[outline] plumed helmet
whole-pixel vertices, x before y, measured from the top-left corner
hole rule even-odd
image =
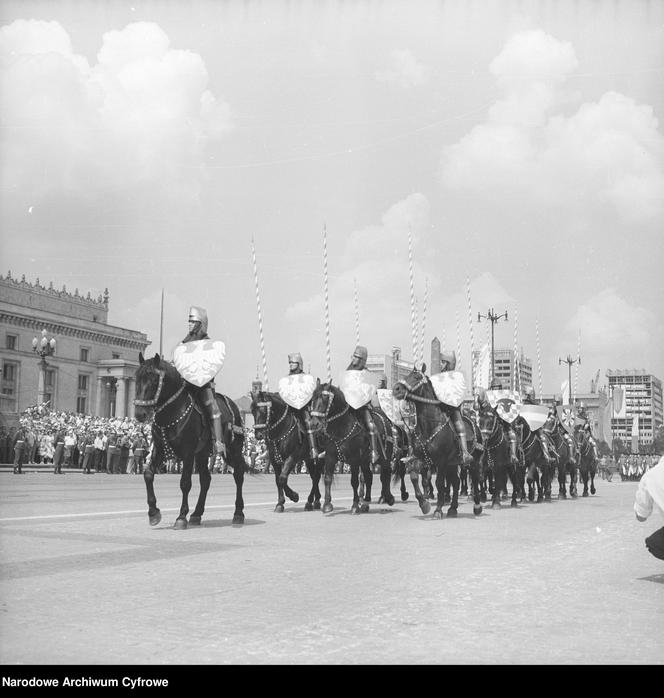
[[[357,345],[353,353],[353,357],[366,361],[368,355],[367,348],[361,345]]]
[[[204,308],[193,306],[190,308],[188,320],[192,322],[201,322],[201,332],[206,334],[208,326],[208,319],[206,310]]]
[[[303,370],[303,361],[302,357],[300,353],[292,353],[288,355],[288,360],[289,364],[293,363],[298,365],[301,370]]]
[[[441,363],[444,362],[447,364],[447,370],[454,370],[456,365],[456,356],[454,351],[450,352],[441,352],[440,357]]]

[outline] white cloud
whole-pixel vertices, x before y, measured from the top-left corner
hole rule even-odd
[[[563,90],[567,77],[578,67],[572,46],[538,30],[520,34],[512,38],[490,65],[504,96],[490,108],[487,122],[478,125],[457,143],[445,149],[441,164],[442,184],[451,189],[471,191],[496,202],[520,200],[524,206],[552,205],[589,212],[610,206],[627,222],[650,221],[664,210],[664,141],[652,108],[617,92],[607,92],[599,100],[582,104],[574,114],[565,114],[568,96]]]
[[[197,53],[170,48],[168,36],[155,24],[142,21],[104,35],[96,64],[91,67],[85,58],[74,54],[68,34],[57,22],[18,20],[0,29],[1,85],[3,104],[3,178],[30,193],[32,199],[56,193],[75,195],[86,190],[92,194],[126,191],[138,186],[157,186],[174,197],[196,195],[196,182],[201,173],[205,145],[222,134],[230,125],[230,109],[207,89],[208,77],[204,62]]]
[[[390,56],[389,68],[374,73],[378,81],[397,85],[404,88],[417,87],[425,84],[429,81],[430,73],[429,68],[417,60],[413,54],[407,50],[393,50]]]

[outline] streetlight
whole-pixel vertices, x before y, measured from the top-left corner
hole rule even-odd
[[[54,337],[47,339],[47,331],[43,328],[41,334],[41,339],[34,337],[32,341],[32,346],[33,352],[37,354],[40,358],[39,366],[40,370],[39,374],[38,393],[38,404],[43,404],[45,385],[45,372],[49,365],[46,361],[46,356],[51,356],[55,353],[56,341]]]
[[[109,417],[115,417],[116,407],[116,401],[117,379],[115,376],[107,376],[106,380],[105,385],[109,392]]]
[[[580,364],[581,362],[581,358],[579,355],[576,359],[572,359],[569,354],[565,359],[559,359],[559,366],[563,363],[568,363],[568,388],[570,399],[570,404],[575,403],[575,399],[576,398],[572,399],[571,383],[571,369],[572,365],[577,363]]]
[[[484,316],[478,312],[478,324],[483,319],[489,320],[491,323],[491,383],[493,383],[494,375],[494,326],[497,321],[504,317],[505,321],[509,320],[507,311],[497,316],[494,309],[490,308]]]

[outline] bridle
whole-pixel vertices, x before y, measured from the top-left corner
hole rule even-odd
[[[278,427],[285,419],[288,414],[288,407],[286,406],[283,413],[274,424],[270,425],[270,419],[272,411],[272,400],[263,400],[255,402],[255,405],[259,408],[265,408],[265,423],[254,423],[254,429],[266,429],[265,436],[270,439],[269,433]]]
[[[311,416],[317,417],[323,419],[326,424],[340,418],[348,412],[349,408],[348,403],[339,413],[330,416],[330,412],[334,401],[334,392],[328,388],[325,388],[320,391],[321,396],[324,396],[326,403],[326,407],[325,412],[322,412],[311,409],[310,412]]]
[[[440,405],[441,401],[437,399],[424,397],[415,392],[428,383],[428,379],[424,374],[420,374],[421,378],[416,384],[411,387],[404,379],[397,381],[396,385],[403,387],[406,392],[404,399],[410,400],[427,404]]]
[[[144,400],[134,399],[134,403],[136,406],[149,407],[154,407],[154,414],[156,415],[165,409],[167,406],[175,401],[185,389],[185,382],[181,377],[181,383],[179,389],[161,405],[157,407],[158,403],[164,383],[166,371],[162,369],[158,369],[157,372],[159,376],[158,384],[156,392],[153,398]]]

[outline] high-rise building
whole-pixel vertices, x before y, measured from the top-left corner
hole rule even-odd
[[[138,366],[138,356],[150,343],[144,333],[107,324],[109,301],[108,290],[97,298],[80,295],[77,288],[72,294],[63,286],[61,291],[55,290],[52,283],[46,288],[37,280],[34,284],[26,281],[24,275],[19,282],[8,273],[6,277],[0,276],[0,364],[2,371],[0,386],[0,417],[5,425],[12,426],[18,422],[19,413],[40,401],[47,402],[52,409],[108,417],[132,417],[135,389],[135,373]],[[43,361],[33,352],[33,341],[40,343],[43,329],[47,337],[55,340],[55,351]]]
[[[662,386],[661,380],[643,369],[633,369],[615,370],[609,369],[607,372],[609,396],[613,398],[613,416],[611,422],[613,437],[618,438],[626,444],[630,443],[634,426],[638,429],[638,441],[640,445],[651,445],[655,434],[664,421]]]
[[[494,378],[502,384],[503,389],[507,389],[516,390],[523,394],[526,388],[532,386],[532,361],[524,355],[523,351],[516,357],[513,349],[494,349]],[[473,352],[473,364],[476,365],[480,353],[478,349]]]

